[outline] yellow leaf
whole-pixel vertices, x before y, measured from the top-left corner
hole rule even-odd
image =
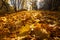
[[[25,32],[28,32],[30,29],[30,25],[26,24],[26,25],[21,27],[20,31],[20,35],[21,34]]]

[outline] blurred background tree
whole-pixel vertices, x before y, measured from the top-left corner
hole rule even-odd
[[[56,11],[60,11],[60,0],[0,0],[0,14],[3,14],[3,12],[6,13],[14,12],[19,11],[24,9],[29,10],[45,10]]]
[[[59,9],[60,5],[60,0],[45,0],[45,4],[43,9],[47,10],[46,9],[48,10],[55,11],[60,11],[60,7]]]

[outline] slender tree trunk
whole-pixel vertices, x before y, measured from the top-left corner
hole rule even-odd
[[[20,1],[18,0],[18,11],[20,6]]]

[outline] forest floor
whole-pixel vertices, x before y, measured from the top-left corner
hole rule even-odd
[[[20,11],[22,12],[17,12],[9,14],[7,14],[4,16],[0,16],[0,40],[60,40],[60,12],[46,11]]]

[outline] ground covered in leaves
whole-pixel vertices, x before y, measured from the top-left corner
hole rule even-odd
[[[23,11],[19,12],[16,12],[11,14],[7,14],[4,16],[0,16],[0,40],[60,40],[60,13],[59,15],[60,12],[46,11]]]

